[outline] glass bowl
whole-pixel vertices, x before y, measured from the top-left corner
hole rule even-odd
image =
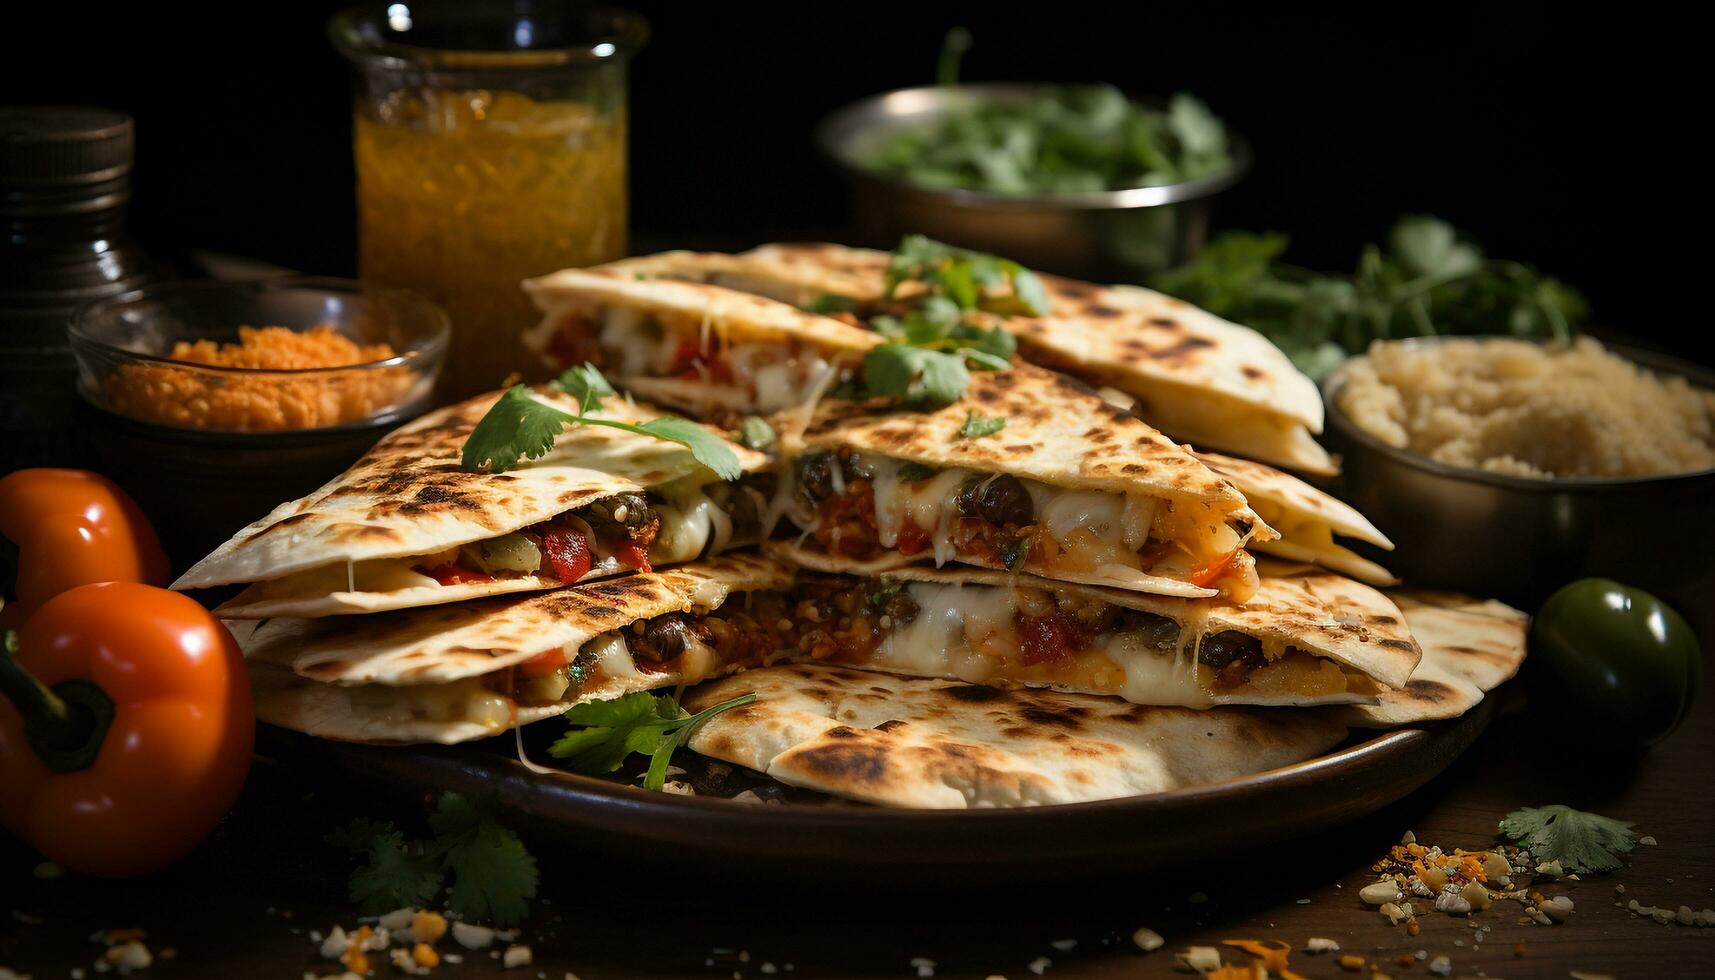
[[[77,312],[69,329],[82,411],[81,426],[67,437],[84,440],[102,469],[134,496],[154,523],[176,564],[182,568],[282,502],[305,495],[345,469],[387,432],[425,411],[447,350],[449,327],[445,313],[430,301],[407,291],[369,288],[349,280],[295,277],[246,282],[192,281],[159,284],[90,303]],[[388,344],[394,355],[348,366],[287,369],[217,367],[171,356],[178,342],[236,342],[242,327],[284,327],[300,333],[325,324],[360,345]]]

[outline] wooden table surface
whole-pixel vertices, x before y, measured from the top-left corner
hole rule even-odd
[[[1715,782],[1709,762],[1715,718],[1706,692],[1685,727],[1630,769],[1596,764],[1564,749],[1563,733],[1536,721],[1510,687],[1496,722],[1465,758],[1417,793],[1379,813],[1299,841],[1162,875],[1113,877],[1091,868],[1084,883],[961,891],[954,882],[935,893],[854,891],[806,866],[798,889],[748,887],[741,873],[721,880],[674,879],[581,850],[575,840],[532,843],[543,864],[543,890],[522,937],[535,951],[535,964],[510,970],[479,952],[433,973],[444,978],[607,978],[916,977],[915,957],[932,961],[936,978],[1031,978],[1033,961],[1051,979],[1174,976],[1173,951],[1230,938],[1278,939],[1293,945],[1292,969],[1309,977],[1353,977],[1330,957],[1301,952],[1310,937],[1330,938],[1396,977],[1428,977],[1430,961],[1447,955],[1454,976],[1565,977],[1574,972],[1623,978],[1715,977],[1715,929],[1660,925],[1615,907],[1617,885],[1646,905],[1715,907]],[[139,975],[154,978],[298,977],[339,973],[336,963],[321,958],[308,932],[357,924],[343,884],[350,864],[319,838],[374,802],[363,787],[334,782],[323,774],[258,764],[236,811],[196,853],[166,873],[126,882],[34,877],[35,857],[14,844],[0,842],[0,966],[43,980],[90,968],[102,948],[89,938],[98,929],[142,928],[152,949],[177,951]],[[1474,918],[1425,915],[1415,939],[1358,901],[1370,865],[1409,828],[1425,844],[1479,849],[1491,842],[1497,819],[1517,806],[1565,803],[1634,822],[1659,845],[1638,847],[1630,866],[1615,874],[1546,886],[1577,902],[1569,923],[1552,927],[1519,924],[1518,905],[1505,902]],[[1144,956],[1130,941],[1139,926],[1166,936],[1165,948]],[[1711,610],[1692,610],[1701,635],[1710,638]],[[383,963],[374,975],[403,976]],[[1233,963],[1250,957],[1229,949]]]

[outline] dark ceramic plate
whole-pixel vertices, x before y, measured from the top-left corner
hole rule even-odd
[[[1353,735],[1346,743],[1318,759],[1223,783],[1109,801],[1027,808],[943,811],[890,810],[848,803],[779,785],[766,777],[683,753],[674,761],[690,770],[681,778],[698,789],[695,796],[645,792],[622,780],[532,772],[518,761],[511,737],[465,746],[378,747],[327,741],[264,725],[260,749],[283,761],[335,770],[389,797],[418,798],[444,790],[491,794],[538,846],[572,846],[624,861],[670,862],[682,871],[712,872],[741,866],[752,877],[804,878],[806,873],[895,886],[928,885],[954,877],[961,883],[1078,877],[1097,871],[1148,871],[1267,844],[1375,811],[1415,790],[1444,769],[1469,747],[1491,720],[1493,696],[1459,719],[1448,723]],[[540,734],[526,739],[530,758],[545,759]],[[745,802],[728,799],[748,790],[758,798]]]

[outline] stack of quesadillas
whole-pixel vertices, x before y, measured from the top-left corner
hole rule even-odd
[[[240,626],[263,720],[323,737],[370,742],[466,742],[558,715],[574,704],[694,685],[682,701],[697,710],[752,692],[759,700],[714,716],[691,735],[692,750],[833,795],[899,807],[1020,805],[1108,798],[1231,778],[1315,757],[1356,728],[1457,716],[1516,670],[1523,653],[1523,617],[1503,606],[1453,596],[1380,592],[1396,580],[1338,539],[1391,545],[1360,513],[1304,482],[1260,463],[1200,450],[1202,443],[1316,472],[1332,468],[1311,437],[1322,421],[1316,390],[1258,335],[1147,291],[1047,279],[1050,310],[1044,317],[979,314],[1017,338],[1020,359],[1008,370],[973,371],[958,400],[932,408],[861,396],[851,383],[879,337],[866,322],[912,301],[885,289],[886,255],[831,246],[767,246],[741,256],[676,252],[550,275],[524,284],[545,315],[528,344],[556,367],[595,364],[629,395],[600,399],[594,416],[637,425],[662,416],[649,401],[729,431],[750,415],[771,415],[777,436],[767,455],[732,445],[740,475],[725,482],[682,443],[597,425],[568,425],[544,454],[501,472],[467,468],[461,449],[498,399],[491,394],[432,413],[390,435],[338,479],[258,520],[185,574],[177,588],[244,587],[216,611]],[[549,386],[528,396],[573,416],[591,407]],[[810,313],[832,295],[844,313]],[[1176,444],[1151,422],[1200,447]]]

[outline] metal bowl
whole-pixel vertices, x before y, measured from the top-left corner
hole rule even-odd
[[[1636,479],[1531,479],[1448,465],[1383,443],[1353,422],[1340,407],[1339,395],[1347,374],[1343,367],[1323,381],[1329,447],[1343,456],[1343,496],[1396,542],[1395,552],[1353,546],[1415,585],[1496,597],[1531,610],[1558,587],[1585,576],[1602,576],[1647,589],[1679,605],[1706,601],[1715,589],[1715,522],[1710,519],[1715,500],[1715,469]],[[1715,373],[1674,357],[1607,343],[1607,350],[1661,374],[1681,376],[1700,388],[1715,389]],[[1442,338],[1422,338],[1407,343],[1432,345]]]
[[[967,190],[926,188],[871,170],[865,162],[879,143],[902,130],[934,125],[956,103],[1024,101],[1052,87],[1013,82],[902,89],[869,97],[838,110],[823,121],[816,132],[819,146],[849,178],[853,208],[861,235],[875,243],[890,245],[904,234],[919,233],[954,244],[1000,254],[1037,269],[1104,281],[1135,281],[1190,260],[1206,240],[1215,197],[1238,181],[1250,169],[1251,153],[1248,143],[1229,128],[1231,166],[1220,174],[1183,183],[1098,192],[1021,196]]]

